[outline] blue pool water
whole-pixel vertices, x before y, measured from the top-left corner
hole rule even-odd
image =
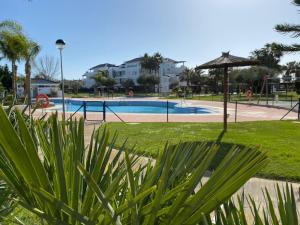
[[[160,101],[106,101],[105,103],[107,107],[105,111],[110,112],[110,109],[116,113],[138,113],[161,114],[167,114],[167,103]],[[183,107],[179,104],[174,102],[169,102],[168,106],[170,114],[210,114],[215,112],[207,108],[201,107]],[[74,112],[78,110],[83,103],[83,101],[77,100],[71,100],[67,99],[65,102],[66,111],[70,112]],[[86,101],[86,107],[87,111],[103,111],[103,101]],[[62,99],[51,99],[51,102],[53,102],[57,105],[62,105]],[[79,111],[83,112],[83,107]]]

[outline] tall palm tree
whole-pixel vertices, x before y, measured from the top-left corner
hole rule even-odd
[[[158,73],[156,72],[159,72],[160,65],[163,61],[163,59],[162,55],[158,52],[156,53],[152,56],[153,60],[154,64],[153,62],[153,67],[156,74]]]
[[[24,37],[22,34],[22,26],[16,22],[11,20],[5,20],[1,22],[0,23],[0,53],[1,51],[3,57],[8,59],[12,64],[13,84],[12,89],[13,89],[15,94],[16,94],[17,86],[17,69],[16,62],[20,60],[22,53],[23,49],[24,51],[25,41]]]
[[[23,55],[23,57],[25,61],[25,75],[26,73],[25,82],[25,87],[24,92],[25,90],[25,96],[27,96],[28,100],[28,104],[31,105],[31,94],[30,87],[31,81],[30,83],[32,66],[33,61],[38,54],[40,52],[41,48],[36,42],[29,40],[27,40],[26,47],[24,50]]]
[[[25,36],[20,33],[16,33],[8,31],[2,31],[0,34],[0,51],[4,57],[11,61],[12,67],[13,82],[13,86],[12,88],[14,92],[15,95],[17,91],[17,67],[16,63],[21,60],[27,45],[27,41]]]
[[[286,24],[279,24],[275,26],[276,31],[277,31],[284,34],[289,34],[294,38],[299,38],[300,36],[300,24],[290,24],[284,23]],[[276,48],[284,52],[299,52],[300,50],[300,44],[285,45],[283,44],[277,44]],[[300,7],[300,0],[293,0],[294,5]]]

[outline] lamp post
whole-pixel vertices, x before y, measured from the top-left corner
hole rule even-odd
[[[61,72],[61,76],[62,92],[62,102],[63,110],[63,114],[62,116],[64,122],[65,120],[65,107],[64,90],[64,82],[63,71],[62,54],[62,50],[63,50],[65,46],[65,42],[61,39],[58,39],[56,42],[56,47],[59,49],[60,53],[60,58]]]

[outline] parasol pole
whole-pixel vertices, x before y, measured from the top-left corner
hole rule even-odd
[[[227,131],[227,106],[228,90],[228,68],[226,65],[224,68],[224,113],[223,117],[224,115],[223,130],[226,131]]]

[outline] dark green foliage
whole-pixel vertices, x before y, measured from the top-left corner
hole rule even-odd
[[[222,84],[223,84],[224,70],[225,69],[216,68],[218,69],[210,69],[209,72],[209,79],[208,79],[206,84],[212,87],[213,92],[217,94],[222,91],[223,91]]]
[[[110,88],[114,87],[115,81],[111,76],[110,78],[108,71],[99,71],[93,78],[95,81],[97,86],[104,86]]]
[[[129,90],[129,89],[134,87],[135,85],[134,81],[131,79],[127,79],[123,81],[122,80],[121,84],[126,91]]]
[[[141,86],[145,87],[146,91],[153,91],[156,84],[157,86],[160,82],[160,80],[158,76],[154,75],[144,75],[146,74],[139,76],[137,80],[137,81]]]
[[[162,62],[163,58],[160,53],[156,53],[152,55],[154,56],[150,56],[146,53],[143,58],[141,62],[141,65],[143,69],[148,70],[148,71],[150,74],[153,70],[156,74],[157,73],[160,67],[160,65]]]
[[[249,86],[254,86],[255,88],[256,89],[260,90],[264,80],[266,77],[270,78],[275,77],[275,75],[279,72],[275,70],[267,67],[261,66],[253,66],[253,67],[241,69],[237,69],[230,72],[230,81],[233,82],[241,83],[245,83]],[[274,81],[275,80],[271,81],[274,82]]]
[[[200,85],[202,82],[202,78],[201,76],[203,72],[202,70],[195,70],[186,68],[180,75],[179,79],[181,80],[179,81],[185,81],[188,88],[191,85]]]
[[[10,89],[11,91],[12,85],[12,74],[7,65],[3,66],[0,65],[0,81],[5,89],[9,91]]]
[[[14,200],[13,199],[15,196],[12,191],[8,186],[3,180],[0,180],[0,222],[2,222],[6,220],[6,219],[11,213],[14,209],[16,205]],[[4,159],[0,152],[0,161],[3,161]]]
[[[251,53],[251,57],[254,59],[259,60],[261,66],[262,66],[273,69],[279,70],[280,68],[280,67],[279,63],[282,56],[282,52],[277,49],[276,48],[274,43],[270,44],[266,44],[263,48],[255,50]]]
[[[295,88],[298,95],[300,95],[300,81],[296,81],[295,84]]]

